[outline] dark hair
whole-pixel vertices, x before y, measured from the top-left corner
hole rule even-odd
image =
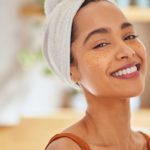
[[[73,22],[72,26],[71,35],[71,44],[74,42],[77,36],[78,35],[74,33],[78,33],[75,31],[77,31],[75,23]],[[80,7],[77,12],[82,8],[89,4],[89,3],[99,1],[101,0],[85,0]],[[70,55],[70,64],[72,64],[74,60],[73,57],[72,52]]]

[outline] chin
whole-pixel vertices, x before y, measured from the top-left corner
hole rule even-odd
[[[130,87],[128,90],[125,91],[124,89],[124,94],[123,95],[129,98],[131,97],[135,97],[141,95],[142,94],[144,90],[144,86],[139,86],[141,87],[136,87],[131,89]]]

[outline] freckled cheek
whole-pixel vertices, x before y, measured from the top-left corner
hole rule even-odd
[[[135,47],[134,48],[136,52],[136,53],[141,60],[142,62],[142,70],[144,71],[142,71],[144,75],[145,76],[147,72],[147,55],[146,48],[143,43],[139,40]]]
[[[104,55],[92,54],[91,53],[83,55],[82,60],[82,64],[80,70],[85,72],[90,75],[91,73],[93,76],[94,72],[96,74],[101,74],[105,73],[106,69],[107,69],[107,65],[108,61],[107,61],[105,56]]]
[[[136,50],[138,54],[141,58],[144,62],[145,61],[147,56],[145,55],[147,55],[146,52],[146,48],[143,43],[139,40],[135,48],[136,48]]]

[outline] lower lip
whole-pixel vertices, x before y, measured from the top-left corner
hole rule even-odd
[[[113,76],[114,78],[125,79],[129,79],[138,77],[140,74],[140,73],[141,72],[138,71],[128,74],[120,76],[116,77],[118,76]]]

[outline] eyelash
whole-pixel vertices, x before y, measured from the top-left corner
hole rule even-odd
[[[101,43],[97,45],[93,48],[95,49],[105,47],[107,45],[111,44],[109,43]],[[105,44],[105,46],[101,46],[104,44]]]
[[[138,38],[138,35],[130,35],[124,38],[124,40],[132,40],[132,39],[135,39]],[[129,37],[132,37],[132,38],[129,38]],[[128,38],[129,38],[129,39]]]
[[[92,49],[95,49],[104,47],[111,44],[109,43],[108,43],[104,42],[106,43],[101,43],[97,45]],[[125,36],[124,40],[133,40],[139,37],[137,36],[139,35],[130,35],[126,37]],[[103,45],[104,45],[104,46],[103,47]]]

